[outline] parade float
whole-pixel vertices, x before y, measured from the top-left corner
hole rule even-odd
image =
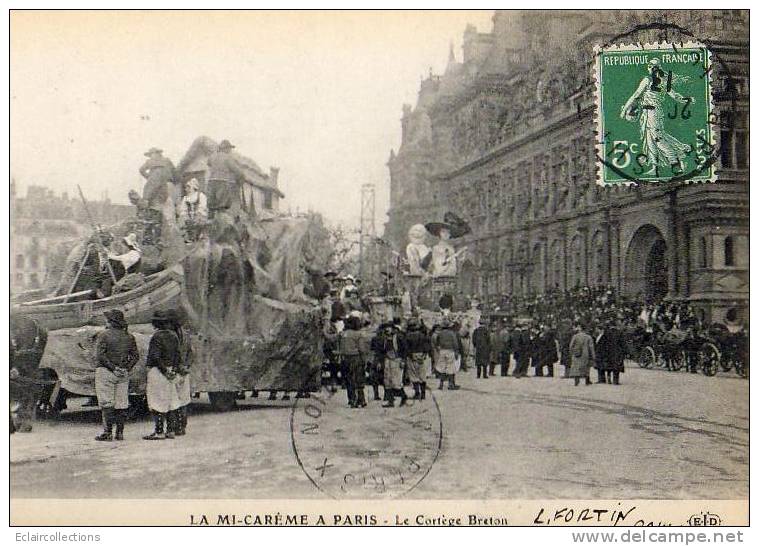
[[[136,233],[142,244],[144,274],[130,275],[114,284],[112,293],[104,297],[92,290],[75,290],[92,237],[74,243],[52,269],[46,289],[16,296],[12,302],[12,314],[32,318],[48,331],[48,344],[39,366],[56,381],[48,395],[52,410],[64,408],[66,396],[94,396],[94,338],[105,323],[104,310],[121,309],[140,348],[141,361],[131,373],[130,389],[132,396],[143,396],[146,382],[144,362],[152,329],[150,319],[157,310],[181,309],[187,318],[186,327],[192,337],[194,357],[191,368],[191,385],[194,393],[208,393],[211,403],[219,409],[230,409],[244,392],[262,390],[304,392],[319,389],[322,363],[322,317],[314,284],[320,280],[328,237],[318,216],[296,217],[256,214],[253,206],[236,211],[218,211],[203,227],[201,236],[189,241],[174,221],[173,209],[164,214],[159,240],[150,237],[151,227],[140,215],[104,229],[93,225],[99,243],[99,233],[107,233],[117,241],[128,233]]]

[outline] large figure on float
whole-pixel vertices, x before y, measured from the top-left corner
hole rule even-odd
[[[457,252],[449,240],[462,237],[471,231],[468,223],[451,212],[447,212],[444,216],[443,222],[432,222],[425,225],[428,232],[441,240],[432,248],[432,269],[431,273],[433,278],[455,277],[457,273],[457,265],[458,257],[466,250],[466,246]]]
[[[409,243],[406,248],[406,256],[409,268],[409,274],[415,276],[423,276],[427,274],[430,268],[432,256],[430,248],[426,244],[427,230],[423,224],[415,224],[409,229],[408,234]]]

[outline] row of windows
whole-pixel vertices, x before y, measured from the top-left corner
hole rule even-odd
[[[27,288],[40,288],[40,281],[39,277],[37,273],[30,273],[28,277],[26,284]],[[24,285],[25,278],[23,273],[16,273],[14,279],[16,285]]]
[[[749,161],[749,143],[748,130],[744,129],[725,129],[721,131],[721,140],[720,149],[721,163],[724,168],[747,169]]]
[[[24,254],[17,254],[15,258],[15,265],[16,269],[24,269],[27,263],[27,261]],[[37,269],[39,266],[39,255],[33,254],[29,257],[28,264],[28,269]]]
[[[732,236],[727,236],[724,240],[722,252],[723,256],[723,263],[725,267],[732,267],[737,266],[735,244],[735,238]],[[699,240],[698,267],[703,268],[709,267],[708,258],[709,255],[707,238],[702,236]]]

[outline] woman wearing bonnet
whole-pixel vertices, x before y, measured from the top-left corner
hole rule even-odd
[[[423,224],[415,224],[409,230],[408,235],[409,243],[406,248],[406,255],[409,266],[409,274],[421,276],[424,275],[429,267],[432,257],[430,248],[425,243],[427,234],[427,230]]]
[[[196,178],[192,178],[186,182],[186,192],[179,206],[178,214],[180,227],[186,232],[188,240],[195,240],[199,237],[201,228],[207,221],[208,216],[207,199],[206,195],[199,190],[199,183]]]

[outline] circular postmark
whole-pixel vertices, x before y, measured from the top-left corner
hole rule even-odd
[[[687,29],[675,24],[657,22],[637,26],[596,47],[595,67],[597,122],[596,156],[600,185],[642,184],[654,182],[715,181],[716,177],[716,164],[721,155],[717,130],[733,127],[737,114],[737,86],[728,67],[711,41],[699,38]]]
[[[310,398],[297,399],[292,409],[290,424],[293,451],[298,465],[315,487],[332,498],[395,498],[405,495],[419,485],[429,473],[439,454],[442,443],[442,422],[439,406],[431,392],[425,400],[409,400],[409,405],[384,409],[379,401],[370,402],[367,407],[359,409],[348,408],[343,391],[332,392],[324,388]]]

